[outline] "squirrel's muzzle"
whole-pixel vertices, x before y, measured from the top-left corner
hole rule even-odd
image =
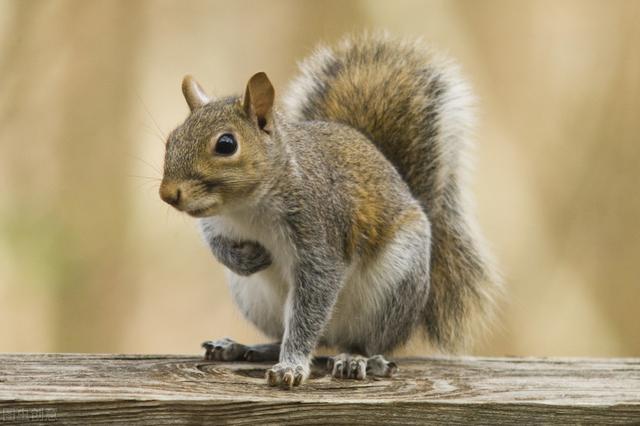
[[[162,182],[159,191],[160,196],[162,200],[171,205],[178,208],[181,200],[181,191],[178,185],[176,184],[166,182]]]

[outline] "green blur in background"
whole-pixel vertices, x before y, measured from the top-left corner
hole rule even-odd
[[[478,96],[474,188],[479,219],[504,272],[509,294],[494,332],[477,347],[475,353],[497,355],[640,356],[640,190],[640,1],[69,1],[1,0],[0,5],[0,352],[43,351],[195,353],[203,340],[227,336],[251,343],[264,340],[233,306],[222,271],[198,235],[194,221],[162,204],[157,194],[166,134],[188,115],[179,87],[183,74],[193,73],[212,95],[241,93],[249,75],[266,70],[280,94],[296,71],[296,64],[319,42],[334,42],[351,31],[384,29],[401,36],[421,37],[458,60]],[[406,349],[414,354],[423,350],[419,345]]]

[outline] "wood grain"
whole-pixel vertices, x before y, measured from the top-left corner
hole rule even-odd
[[[316,370],[314,377],[300,388],[290,391],[268,387],[263,378],[268,364],[218,363],[191,356],[101,355],[73,354],[0,354],[0,424],[48,423],[81,424],[197,424],[201,423],[260,424],[284,423],[311,424],[341,423],[348,424],[414,424],[437,423],[453,424],[518,423],[580,423],[619,424],[640,423],[640,359],[567,359],[443,357],[399,360],[400,373],[392,379],[358,381],[332,379]]]

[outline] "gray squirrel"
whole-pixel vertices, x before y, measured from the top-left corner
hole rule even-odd
[[[465,180],[472,98],[455,65],[416,41],[395,39],[385,34],[364,34],[345,38],[337,47],[320,47],[300,65],[301,70],[281,102],[275,103],[275,90],[264,72],[250,78],[244,95],[211,99],[191,76],[184,78],[182,88],[191,113],[168,137],[160,196],[165,202],[198,219],[202,233],[216,258],[226,267],[232,296],[246,318],[277,343],[248,346],[226,339],[204,342],[206,360],[277,361],[266,375],[271,386],[295,387],[307,379],[314,350],[320,345],[338,348],[343,353],[329,359],[332,377],[362,379],[368,376],[390,376],[398,367],[383,357],[421,332],[438,351],[455,352],[466,349],[476,329],[490,318],[502,285],[469,206]]]

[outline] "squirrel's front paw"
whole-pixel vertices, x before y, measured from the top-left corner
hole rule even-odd
[[[240,275],[248,276],[267,268],[273,263],[270,254],[260,244],[249,241],[235,243],[230,251],[234,260],[233,259],[233,264],[228,265],[231,270]]]
[[[276,386],[280,385],[290,389],[295,386],[299,385],[309,377],[309,365],[296,364],[287,362],[282,362],[273,366],[271,369],[267,370],[266,377],[267,381],[270,386]]]

